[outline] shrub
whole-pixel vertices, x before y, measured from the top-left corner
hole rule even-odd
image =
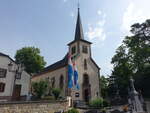
[[[48,83],[45,81],[42,80],[38,82],[33,82],[32,84],[33,92],[37,98],[41,99],[41,98],[45,93],[47,91]]]
[[[103,99],[103,107],[107,107],[111,105],[110,104],[107,100]]]
[[[54,97],[52,96],[46,96],[41,99],[43,100],[54,100]]]
[[[79,111],[77,109],[73,108],[67,111],[69,112],[66,113],[79,113]]]
[[[59,88],[55,88],[53,89],[52,90],[52,94],[53,94],[55,99],[57,100],[59,98],[61,91]]]
[[[102,98],[99,98],[95,99],[91,101],[90,100],[89,106],[92,107],[98,108],[103,107],[103,99]]]
[[[107,112],[106,108],[105,108],[101,109],[101,111],[102,113],[106,113]]]

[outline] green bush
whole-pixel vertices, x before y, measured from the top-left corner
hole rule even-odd
[[[48,87],[48,83],[45,81],[42,80],[38,82],[33,82],[32,85],[34,95],[39,99],[41,99],[41,98],[45,93],[46,92]]]
[[[79,113],[79,111],[77,109],[73,108],[67,111],[69,112],[66,113]]]
[[[59,88],[55,88],[53,89],[52,90],[52,94],[53,94],[55,99],[57,100],[59,98],[61,91]]]
[[[103,99],[102,98],[98,98],[96,99],[95,99],[89,102],[89,106],[92,107],[99,108],[103,107]]]
[[[110,104],[107,100],[103,99],[103,107],[107,107],[111,105]]]
[[[55,100],[54,97],[55,96],[45,96],[41,99],[44,100]]]
[[[89,102],[89,106],[92,107],[101,108],[110,106],[110,103],[106,100],[102,98],[99,98],[95,99]]]
[[[100,112],[102,113],[106,113],[107,112],[106,108],[103,108],[103,110],[102,108]]]

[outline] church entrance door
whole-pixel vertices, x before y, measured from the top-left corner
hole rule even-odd
[[[91,86],[89,82],[89,78],[87,74],[86,73],[83,77],[83,91],[82,89],[83,93],[83,98],[85,102],[89,102],[91,94],[91,87],[89,86]]]
[[[89,102],[90,96],[89,98],[90,94],[89,96],[89,91],[90,90],[86,89],[84,91],[84,98],[85,102]]]

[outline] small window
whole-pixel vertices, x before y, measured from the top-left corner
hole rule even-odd
[[[87,70],[87,61],[88,60],[84,59],[84,69]]]
[[[17,73],[16,74],[16,79],[21,79],[21,74],[23,74],[19,72]]]
[[[60,89],[63,89],[64,85],[64,78],[62,74],[60,77],[59,85]]]
[[[52,88],[55,88],[55,78],[54,76],[51,80],[52,86]]]
[[[6,77],[7,71],[8,70],[4,69],[0,68],[0,78],[2,78]]]
[[[86,73],[83,77],[83,83],[85,84],[89,84],[89,77]]]
[[[76,47],[74,45],[71,50],[71,53],[74,54],[76,53]]]
[[[4,92],[5,88],[5,83],[0,83],[0,92]]]
[[[82,46],[82,52],[87,54],[88,52],[88,47],[86,46]]]

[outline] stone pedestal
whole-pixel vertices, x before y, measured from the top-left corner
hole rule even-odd
[[[134,83],[133,79],[131,77],[130,81],[131,85],[131,93],[130,91],[131,102],[133,106],[133,112],[136,113],[143,113],[144,112],[143,108],[143,104],[140,100],[138,92],[135,90]]]

